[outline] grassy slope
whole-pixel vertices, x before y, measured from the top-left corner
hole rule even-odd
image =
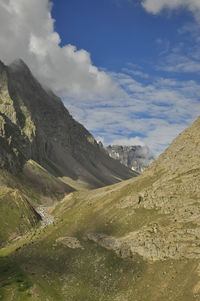
[[[29,231],[36,226],[40,219],[39,217],[25,197],[17,190],[8,189],[8,190],[1,193],[0,198],[0,219],[1,223],[0,238],[0,246],[19,236],[20,236]]]
[[[37,230],[20,242],[0,251],[0,268],[5,269],[1,276],[2,285],[0,292],[4,300],[73,300],[77,301],[86,300],[118,301],[127,300],[150,301],[169,300],[178,301],[199,300],[198,288],[194,294],[194,287],[198,285],[199,277],[197,273],[198,260],[171,260],[152,262],[146,261],[136,254],[132,259],[123,259],[118,257],[111,251],[106,250],[85,239],[85,235],[89,232],[102,232],[116,236],[120,236],[140,228],[145,225],[161,221],[169,222],[168,215],[161,214],[158,210],[141,208],[134,209],[131,205],[134,201],[135,191],[141,187],[151,185],[151,180],[140,178],[134,180],[130,180],[119,184],[89,192],[77,192],[68,196],[55,208],[53,213],[56,218],[55,223],[47,228]],[[79,240],[84,249],[72,249],[60,243],[56,243],[56,238],[75,235]],[[15,251],[22,244],[21,248]],[[8,269],[7,265],[13,268]]]
[[[0,246],[19,236],[20,236],[35,227],[40,219],[40,218],[33,208],[41,204],[50,204],[54,203],[63,197],[68,191],[68,193],[72,191],[70,187],[58,179],[48,173],[47,171],[34,161],[30,160],[26,164],[23,172],[17,177],[3,170],[0,173],[0,219],[1,223],[0,228]]]
[[[199,151],[200,119],[195,124],[178,137],[169,149],[140,177],[107,187],[91,191],[76,192],[69,195],[54,208],[55,223],[47,228],[35,230],[30,235],[0,251],[0,257],[1,283],[0,294],[4,300],[46,300],[93,301],[97,300],[108,301],[169,301],[187,301],[200,300],[200,268],[198,259],[188,259],[184,257],[176,260],[168,259],[161,261],[150,262],[135,254],[132,258],[124,259],[118,257],[111,251],[105,249],[86,239],[88,232],[103,233],[118,237],[125,236],[132,232],[156,224],[162,227],[162,231],[167,234],[168,226],[189,230],[199,226],[199,201],[199,187],[200,178],[198,168],[200,158]],[[78,238],[84,249],[72,249],[61,243],[56,242],[57,238],[72,236]],[[138,205],[138,195],[143,195],[143,201]]]
[[[39,202],[44,203],[48,203],[48,205],[63,198],[64,196],[65,195],[73,191],[74,191],[74,189],[64,182],[58,178],[57,178],[51,174],[44,168],[34,161],[33,160],[29,160],[25,165],[23,171],[19,180],[20,183],[23,183],[24,187],[29,187],[26,191],[27,195],[31,190],[33,194],[37,195],[37,198]]]
[[[25,165],[23,171],[19,175],[15,176],[10,173],[3,170],[0,171],[0,185],[1,183],[0,192],[4,189],[4,187],[20,190],[28,199],[34,205],[46,203],[51,204],[62,199],[66,195],[74,190],[68,185],[52,175],[46,170],[33,160],[29,160]]]

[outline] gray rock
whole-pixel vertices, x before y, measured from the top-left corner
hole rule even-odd
[[[50,91],[43,88],[40,84],[34,77],[29,69],[20,59],[9,66],[0,63],[0,111],[6,122],[12,124],[13,131],[18,132],[16,140],[20,141],[24,139],[22,143],[23,147],[16,147],[17,152],[21,153],[22,148],[25,160],[32,159],[48,170],[49,172],[58,177],[70,178],[74,181],[82,182],[91,187],[99,187],[117,182],[123,179],[127,179],[136,175],[136,173],[132,172],[123,166],[117,161],[112,159],[103,151],[94,138],[83,126],[73,119],[60,99]],[[5,158],[5,163],[2,155],[0,166],[9,166],[17,164],[10,157]],[[10,136],[13,139],[12,133],[8,138],[6,135],[7,143]],[[22,166],[24,161],[22,159],[19,165]],[[18,169],[9,167],[10,170]]]
[[[118,160],[124,165],[135,171],[140,173],[152,163],[155,159],[155,157],[151,151],[147,146],[143,146],[137,145],[131,146],[109,145],[106,149],[110,157],[111,157]]]

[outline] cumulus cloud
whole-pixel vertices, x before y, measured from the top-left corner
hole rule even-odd
[[[200,1],[198,0],[143,0],[142,2],[142,6],[149,12],[153,14],[157,14],[161,12],[164,9],[168,9],[172,10],[174,9],[183,8],[187,9],[192,12],[197,20],[200,21]]]
[[[0,59],[8,64],[18,58],[23,59],[29,66],[35,75],[44,85],[49,86],[56,92],[63,95],[70,95],[74,97],[94,97],[94,95],[108,95],[113,92],[116,88],[114,84],[106,73],[99,70],[92,64],[90,54],[84,50],[77,50],[75,46],[69,45],[62,47],[60,45],[61,40],[59,34],[54,29],[54,20],[52,19],[51,12],[52,4],[47,0],[1,0],[0,5]]]

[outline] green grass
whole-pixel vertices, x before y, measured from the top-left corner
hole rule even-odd
[[[16,295],[24,296],[29,294],[29,300],[34,300],[35,294],[40,294],[40,301],[48,297],[51,300],[112,300],[119,291],[125,292],[133,280],[137,278],[145,268],[145,263],[137,256],[134,261],[123,260],[112,253],[92,243],[82,241],[85,250],[77,249],[71,249],[62,245],[57,245],[52,249],[52,240],[47,236],[44,240],[35,242],[34,247],[30,243],[19,250],[0,260],[0,270],[4,270],[0,279],[1,284],[6,283],[6,286],[2,285],[0,292],[5,297],[8,289],[11,291],[17,290]],[[36,292],[34,292],[33,287],[37,287]],[[11,277],[8,283],[7,284],[8,277]]]
[[[0,235],[0,246],[4,243],[8,243],[10,239],[14,238],[27,232],[37,225],[39,218],[31,206],[23,196],[17,191],[12,190],[0,196],[0,218],[1,222]]]
[[[21,300],[25,300],[23,301],[29,300],[31,294],[30,291],[32,284],[31,282],[23,271],[17,263],[9,258],[4,258],[0,257],[0,295],[2,300],[10,300],[10,297],[12,294],[14,292],[16,301]]]
[[[124,300],[131,301],[135,300],[140,301],[165,301],[169,300],[178,301],[194,301],[195,299],[191,289],[197,284],[199,278],[195,272],[198,262],[194,260],[160,261],[150,264],[139,256],[135,256],[131,259],[123,259],[116,256],[113,252],[106,250],[92,242],[81,240],[81,243],[84,249],[71,249],[61,244],[56,244],[55,241],[59,230],[52,226],[48,229],[42,230],[30,241],[19,250],[6,255],[4,258],[0,257],[0,294],[5,301],[10,300],[14,291],[15,297],[13,300],[28,300],[32,301],[41,300],[60,301],[83,301],[87,300],[96,301],[112,301]]]
[[[159,171],[153,179],[148,176],[105,188],[92,191],[76,192],[67,197],[57,205],[53,213],[55,217],[55,223],[44,229],[37,229],[21,240],[13,243],[0,251],[0,294],[5,301],[17,300],[44,301],[146,301],[196,301],[193,289],[200,279],[197,274],[198,260],[190,260],[186,259],[151,262],[146,261],[137,254],[133,254],[132,258],[123,259],[110,250],[101,247],[95,243],[86,239],[88,232],[105,234],[120,237],[128,234],[133,231],[140,230],[144,227],[157,223],[162,227],[167,227],[170,222],[170,216],[162,214],[156,209],[144,209],[142,202],[138,207],[137,198],[139,193],[153,184],[163,174]],[[84,249],[72,249],[61,243],[56,242],[57,238],[71,236],[78,238]],[[192,223],[187,223],[182,227],[192,228],[196,225]]]

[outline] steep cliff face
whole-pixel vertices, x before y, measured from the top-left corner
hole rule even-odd
[[[98,187],[117,182],[122,179],[126,179],[135,175],[103,152],[90,133],[80,124],[72,118],[60,99],[50,91],[45,90],[33,76],[28,68],[23,61],[17,61],[8,67],[0,62],[0,111],[3,115],[3,119],[7,118],[7,122],[12,123],[13,131],[15,126],[21,139],[25,139],[23,145],[22,152],[20,152],[26,160],[31,158],[56,176],[61,177],[72,184],[78,182],[88,187]]]
[[[25,136],[21,134],[21,133],[18,127],[8,118],[4,115],[5,114],[0,113],[0,168],[6,169],[14,174],[16,174],[21,171],[22,171],[23,166],[26,161],[26,157],[24,154],[25,151],[27,146],[28,146],[28,142]]]
[[[143,146],[137,145],[131,146],[109,145],[106,149],[110,157],[111,157],[118,160],[124,165],[133,170],[140,173],[150,165],[155,159],[155,157],[151,151],[147,146]]]

